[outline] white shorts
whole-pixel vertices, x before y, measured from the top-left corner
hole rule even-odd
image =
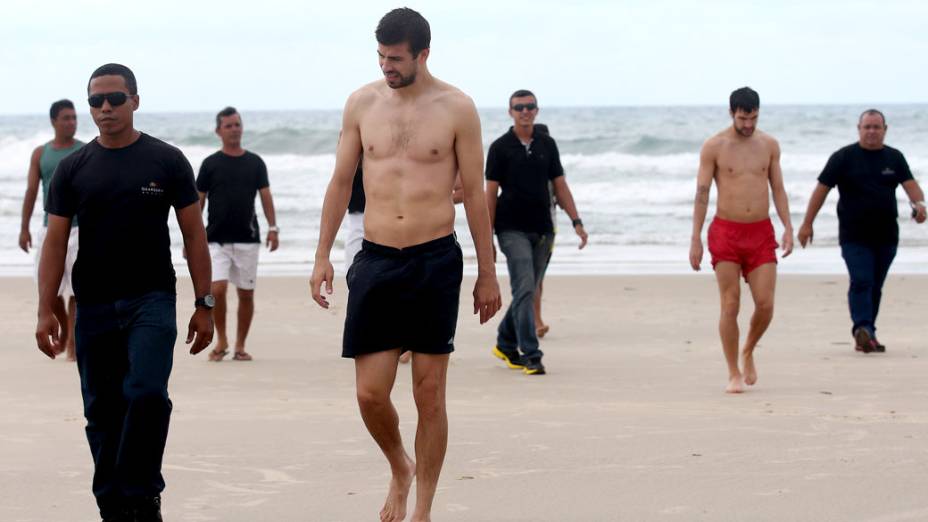
[[[345,271],[349,269],[357,253],[361,250],[362,242],[364,235],[364,213],[348,213],[346,217],[347,233],[347,237],[345,241]]]
[[[240,289],[251,290],[255,288],[259,253],[261,247],[261,243],[209,243],[209,247],[212,264],[212,278],[213,282],[227,280]]]
[[[58,293],[59,296],[68,299],[74,295],[71,282],[73,266],[77,258],[78,250],[78,227],[71,227],[66,255],[64,271]],[[43,248],[45,238],[47,231],[47,227],[41,226],[36,234],[36,239],[33,243],[33,247],[36,255],[35,260],[35,276],[37,282],[38,280],[38,270]]]

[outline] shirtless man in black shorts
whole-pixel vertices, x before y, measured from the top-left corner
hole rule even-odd
[[[391,11],[381,19],[376,31],[380,67],[385,79],[362,86],[349,97],[345,109],[333,176],[326,192],[311,284],[312,298],[325,309],[330,305],[324,294],[333,293],[333,268],[329,258],[334,239],[348,205],[354,173],[363,150],[364,189],[366,196],[363,245],[347,276],[349,291],[342,356],[355,359],[357,395],[363,421],[391,465],[392,479],[380,520],[397,521],[405,519],[407,496],[414,476],[417,484],[417,497],[411,521],[428,521],[447,444],[447,420],[445,402],[446,375],[449,355],[453,350],[462,271],[462,255],[453,232],[454,208],[451,196],[456,174],[460,170],[466,214],[477,252],[478,275],[474,291],[474,309],[483,324],[500,309],[501,300],[493,262],[489,218],[483,194],[481,126],[473,101],[458,89],[433,77],[428,70],[430,31],[428,23],[419,13],[405,7]],[[413,393],[418,412],[414,462],[404,450],[398,426],[398,416],[390,398],[400,354],[412,350]]]

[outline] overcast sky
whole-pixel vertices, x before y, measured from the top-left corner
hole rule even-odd
[[[902,0],[864,1],[720,0],[566,1],[562,0],[506,1],[465,0],[452,2],[409,2],[429,20],[433,32],[429,66],[434,75],[463,89],[482,107],[504,106],[510,92],[521,87],[535,90],[542,106],[655,105],[723,105],[731,89],[749,84],[760,92],[762,103],[928,103],[928,2]],[[380,17],[399,3],[373,0],[132,1],[126,0],[4,1],[0,4],[0,114],[43,113],[55,98],[85,99],[87,78],[96,66],[113,61],[128,65],[137,75],[143,111],[213,111],[230,104],[244,110],[340,109],[349,93],[362,84],[380,78],[373,32]]]

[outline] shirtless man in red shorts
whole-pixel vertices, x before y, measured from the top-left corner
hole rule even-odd
[[[708,207],[711,184],[714,179],[718,186],[717,210],[708,231],[708,245],[720,292],[721,308],[719,330],[729,373],[728,393],[742,393],[745,385],[755,385],[757,377],[753,356],[754,348],[769,325],[773,315],[777,260],[775,250],[778,246],[769,214],[770,187],[778,215],[784,227],[782,242],[784,258],[793,250],[793,232],[779,159],[780,149],[776,139],[756,129],[759,111],[759,96],[754,90],[744,87],[734,91],[730,98],[730,112],[734,124],[706,141],[701,150],[694,209],[693,230],[689,257],[692,268],[698,272],[703,255],[701,235]],[[755,307],[748,333],[741,350],[741,359],[739,367],[739,329],[737,321],[740,302],[739,276],[743,276],[751,291]]]

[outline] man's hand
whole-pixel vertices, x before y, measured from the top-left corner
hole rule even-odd
[[[804,248],[812,242],[814,233],[813,228],[811,223],[803,223],[800,227],[797,237],[801,246]]]
[[[279,244],[279,233],[276,231],[270,231],[267,233],[266,246],[272,252],[278,248]]]
[[[700,237],[695,237],[691,240],[691,244],[689,258],[691,266],[695,271],[700,271],[700,266],[703,255],[703,246]]]
[[[186,344],[193,342],[190,351],[191,354],[196,355],[208,346],[212,341],[214,331],[214,327],[211,310],[204,308],[197,308],[191,317],[188,328],[188,334],[186,340]]]
[[[44,313],[40,312],[38,318],[37,326],[35,335],[37,344],[39,350],[51,359],[54,359],[56,355],[62,353],[65,347],[61,344],[59,336],[60,325],[53,313],[49,312]]]
[[[574,227],[575,232],[579,237],[581,241],[577,249],[582,249],[586,246],[588,239],[588,235],[585,230],[582,224]]]
[[[480,324],[483,324],[495,315],[501,308],[501,299],[499,287],[495,275],[478,275],[473,292],[474,300],[474,315],[479,312],[480,320]]]
[[[19,246],[24,252],[28,253],[30,248],[32,247],[32,240],[30,230],[22,230],[19,236]]]
[[[916,223],[920,224],[926,221],[926,208],[924,204],[913,204],[913,210],[916,212],[913,218],[916,222]]]
[[[322,286],[325,285],[325,293],[329,295],[333,294],[333,289],[332,285],[334,277],[334,270],[330,261],[327,259],[316,259],[311,278],[310,283],[312,298],[317,304],[323,308],[328,309],[330,304],[322,294]]]
[[[782,246],[783,252],[782,257],[785,258],[791,254],[793,250],[794,246],[793,234],[792,229],[785,229],[782,239]]]

